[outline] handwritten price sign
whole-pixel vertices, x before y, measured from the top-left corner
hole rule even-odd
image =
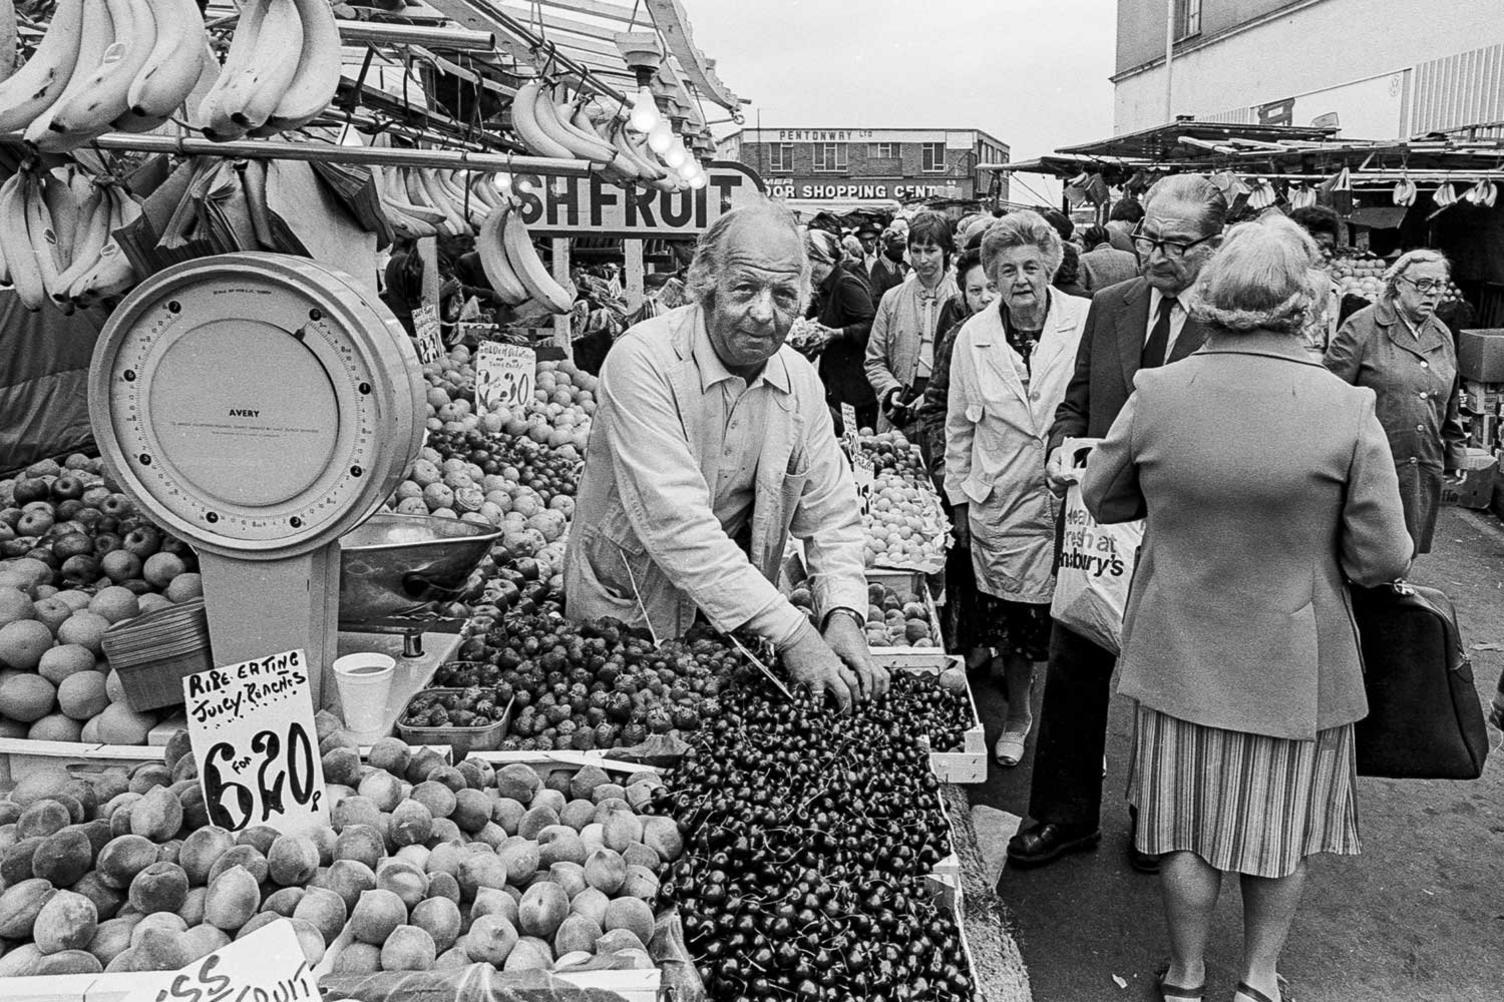
[[[325,783],[318,749],[308,672],[312,670],[303,651],[296,650],[192,674],[183,680],[190,737],[210,822],[233,832],[262,823],[289,833],[328,821],[328,808],[323,795]]]
[[[425,364],[438,360],[444,352],[438,313],[436,307],[426,303],[412,312],[418,354],[420,363]]]
[[[873,497],[875,481],[875,469],[872,459],[863,452],[858,451],[853,459],[853,472],[863,516],[869,513]]]
[[[479,346],[475,393],[478,404],[486,411],[493,411],[499,408],[518,409],[533,399],[536,368],[536,354],[531,348],[496,342],[485,342]]]
[[[304,957],[295,929],[287,919],[280,919],[270,923],[175,972],[133,975],[138,986],[123,998],[122,1002],[267,1002],[274,999],[292,1002],[321,1002],[316,976]]]
[[[854,456],[858,454],[859,448],[857,415],[854,406],[848,403],[840,403],[840,409],[843,426],[843,439],[849,455]]]

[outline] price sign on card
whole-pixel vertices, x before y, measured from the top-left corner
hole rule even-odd
[[[138,986],[123,997],[120,1002],[295,1002],[322,1002],[316,976],[307,961],[290,920],[280,919],[270,923],[175,972],[133,975]]]
[[[859,445],[858,440],[858,425],[856,412],[854,406],[848,403],[841,403],[840,408],[843,426],[843,439],[847,446],[849,455],[854,456],[858,454]]]
[[[875,469],[872,459],[864,453],[857,452],[853,460],[853,472],[863,516],[869,513],[875,484]]]
[[[425,364],[438,360],[444,353],[438,311],[433,305],[425,304],[412,311],[419,363]]]
[[[309,680],[310,667],[303,651],[296,650],[199,672],[184,678],[183,684],[190,739],[210,822],[233,832],[263,823],[284,832],[299,831],[329,820]]]
[[[479,346],[475,391],[477,402],[485,411],[492,411],[504,407],[510,410],[521,408],[533,399],[536,369],[536,356],[533,350],[523,346],[494,342],[485,342]]]

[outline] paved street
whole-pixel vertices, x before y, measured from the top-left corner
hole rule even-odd
[[[1360,780],[1360,815],[1365,852],[1357,858],[1318,857],[1281,966],[1300,1002],[1346,1002],[1379,998],[1421,1002],[1495,1002],[1504,990],[1504,755],[1496,749],[1481,780],[1472,783]],[[1131,724],[1127,704],[1116,700],[1111,720],[1102,843],[1095,852],[1074,856],[1039,870],[1006,872],[1000,890],[1012,913],[1036,1002],[1100,1002],[1151,998],[1154,968],[1167,953],[1157,878],[1136,875],[1126,864],[1127,817],[1122,798]],[[1437,551],[1420,562],[1415,579],[1446,590],[1455,600],[1485,707],[1499,679],[1504,653],[1479,647],[1504,647],[1504,532],[1492,515],[1446,508],[1437,531]],[[1235,881],[1225,885],[1209,954],[1209,999],[1231,999],[1241,946],[1240,901]],[[1030,756],[1014,771],[992,766],[987,785],[968,788],[972,803],[1018,814],[1026,812]],[[978,691],[991,745],[1004,713],[1000,695]],[[1497,747],[1500,732],[1489,730]]]

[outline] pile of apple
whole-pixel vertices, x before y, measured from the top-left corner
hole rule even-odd
[[[478,408],[475,398],[475,361],[469,349],[460,345],[439,359],[424,366],[424,376],[429,384],[427,424],[428,431],[466,432],[478,429],[490,433],[504,432],[513,437],[524,438],[557,449],[571,448],[577,454],[584,454],[596,405],[597,378],[578,369],[571,360],[538,362],[533,398],[519,409],[499,408],[487,413]]]
[[[1371,301],[1377,301],[1384,289],[1383,275],[1388,265],[1380,258],[1364,251],[1353,255],[1333,258],[1327,268],[1338,287],[1339,295],[1356,295]]]
[[[872,458],[875,472],[871,497],[863,516],[866,533],[865,562],[867,567],[883,567],[936,573],[943,567],[946,549],[951,545],[950,526],[918,449],[898,430],[860,438],[862,452]]]
[[[175,970],[279,918],[291,921],[308,963],[317,965],[330,949],[335,972],[414,971],[481,963],[505,970],[578,970],[648,967],[660,871],[683,852],[679,829],[672,819],[637,813],[663,785],[652,770],[615,779],[596,767],[541,770],[515,763],[498,771],[472,759],[450,767],[433,750],[415,750],[393,737],[377,742],[364,762],[330,717],[321,713],[318,724],[332,823],[289,835],[260,824],[234,833],[210,824],[185,731],[172,738],[163,762],[75,777],[60,769],[24,776],[0,807],[0,976]]]
[[[882,583],[869,582],[866,639],[870,647],[934,648],[938,645],[929,611],[924,603],[912,597],[906,602],[893,589]],[[789,595],[790,603],[805,612],[812,622],[818,625],[812,594],[809,589],[801,586],[794,589]]]

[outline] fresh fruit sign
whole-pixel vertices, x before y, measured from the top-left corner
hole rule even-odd
[[[598,174],[585,178],[550,178],[524,173],[514,174],[514,190],[517,194],[520,220],[534,236],[552,236],[587,233],[593,236],[643,237],[648,236],[694,237],[729,210],[759,200],[764,187],[761,179],[741,164],[717,161],[707,165],[708,183],[706,188],[667,192],[647,184],[633,183],[621,186],[605,181]]]
[[[284,919],[272,922],[177,971],[141,977],[150,987],[139,988],[127,994],[121,1002],[210,1002],[214,1000],[286,1000],[290,1002],[322,1002],[316,977],[307,962],[292,921]]]
[[[494,412],[499,408],[520,409],[533,400],[537,363],[534,351],[526,347],[496,342],[484,342],[479,347],[476,375],[475,395],[482,412]]]
[[[327,824],[329,814],[323,791],[325,784],[315,728],[307,658],[301,649],[198,672],[183,679],[189,733],[210,823],[234,832],[263,823],[284,832],[297,832],[317,824]]]

